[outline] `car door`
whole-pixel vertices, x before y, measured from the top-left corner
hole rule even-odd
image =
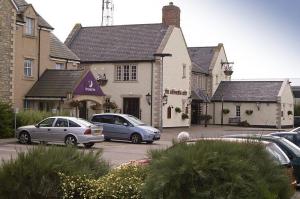
[[[111,133],[115,135],[112,135],[117,139],[122,139],[126,140],[129,139],[131,133],[130,128],[130,123],[124,118],[120,116],[114,116],[113,120],[114,122],[114,128],[112,130],[113,132]]]
[[[47,136],[48,141],[53,141],[64,142],[64,140],[68,132],[69,127],[68,120],[63,118],[57,118],[57,119],[54,124],[52,128],[48,133],[48,138]]]
[[[38,124],[36,129],[31,134],[31,138],[34,140],[46,141],[48,138],[48,132],[50,132],[52,128],[56,118],[48,118],[42,121]]]

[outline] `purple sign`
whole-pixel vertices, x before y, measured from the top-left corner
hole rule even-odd
[[[74,94],[77,95],[88,95],[101,96],[105,96],[105,95],[98,84],[95,78],[91,72],[90,70],[81,81],[78,85],[74,91]]]

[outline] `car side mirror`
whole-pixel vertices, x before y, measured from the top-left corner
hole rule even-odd
[[[34,125],[36,128],[39,128],[40,126],[41,125],[38,124]]]

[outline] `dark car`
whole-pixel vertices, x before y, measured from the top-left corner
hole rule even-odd
[[[282,137],[294,143],[295,145],[300,146],[300,133],[298,132],[299,133],[291,131],[289,132],[277,132],[269,134],[269,135]]]
[[[292,165],[294,169],[294,173],[298,186],[300,182],[300,148],[293,143],[286,139],[282,137],[267,135],[262,135],[244,134],[240,134],[238,135],[228,135],[223,137],[238,138],[244,138],[260,140],[272,142],[276,143],[280,148],[284,151],[291,161]]]

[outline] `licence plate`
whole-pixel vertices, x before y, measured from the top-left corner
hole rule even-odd
[[[93,134],[95,135],[99,135],[103,132],[100,130],[93,130]]]

